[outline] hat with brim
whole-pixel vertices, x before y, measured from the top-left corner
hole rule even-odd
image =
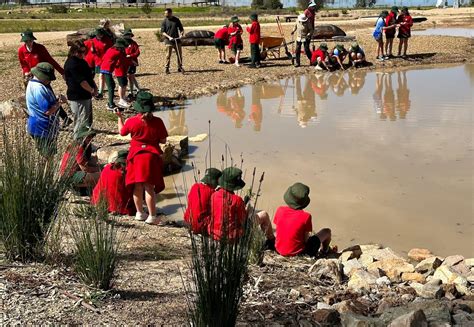
[[[141,91],[137,93],[136,100],[134,103],[134,108],[137,112],[144,113],[152,112],[156,109],[155,108],[153,100],[153,95],[150,93],[145,91]]]
[[[114,46],[116,48],[125,48],[129,45],[128,44],[126,40],[122,38],[119,38],[115,41]]]
[[[258,19],[258,15],[255,13],[251,13],[253,14],[250,14],[249,18],[252,20],[257,20]]]
[[[328,45],[325,43],[321,43],[319,47],[320,49],[325,50],[327,51],[328,49]]]
[[[218,184],[219,179],[222,175],[222,173],[219,169],[213,168],[210,168],[206,169],[205,175],[201,180],[201,182],[211,186],[214,188],[216,188]]]
[[[357,51],[359,48],[359,44],[357,43],[352,43],[351,46],[351,50],[353,51]]]
[[[87,33],[87,36],[90,38],[94,38],[97,34],[96,30],[94,29]]]
[[[98,36],[102,36],[106,35],[106,32],[104,28],[97,28],[95,31],[95,35]]]
[[[124,30],[123,35],[124,38],[128,37],[129,38],[134,37],[134,35],[132,31],[132,29],[128,28]]]
[[[344,45],[338,44],[336,45],[336,49],[340,51],[344,51],[345,50]]]
[[[387,13],[389,12],[385,10],[381,12],[381,16],[383,17],[387,17],[389,13]]]
[[[218,180],[218,184],[220,187],[229,191],[233,191],[241,189],[245,186],[245,182],[242,179],[242,171],[239,169],[235,167],[228,167],[223,170],[221,175]]]
[[[32,31],[31,30],[27,30],[22,33],[21,34],[21,42],[24,42],[37,40],[34,36]]]
[[[315,7],[318,5],[313,1],[309,3],[308,8],[311,7]]]
[[[120,150],[119,152],[118,150],[117,156],[114,161],[115,164],[120,164],[125,165],[129,152],[128,150]]]
[[[40,62],[42,63],[38,63],[35,67],[31,69],[31,73],[40,80],[45,81],[52,81],[56,80],[56,79],[54,71],[54,67],[49,63],[45,62]]]
[[[234,23],[236,23],[240,21],[238,17],[239,16],[232,16],[231,18],[231,22]]]
[[[397,13],[398,11],[398,7],[396,6],[392,6],[391,9],[392,12]]]
[[[75,137],[76,140],[81,141],[85,140],[88,137],[93,137],[97,134],[96,131],[88,127],[83,126],[85,127],[80,128],[77,133]]]
[[[302,22],[306,22],[308,19],[305,14],[301,14],[299,15],[298,16],[298,21]]]
[[[310,201],[309,194],[310,190],[309,187],[301,183],[295,183],[287,189],[284,195],[284,200],[287,205],[291,208],[297,210],[303,209],[309,205]]]

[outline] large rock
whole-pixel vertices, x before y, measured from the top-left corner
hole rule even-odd
[[[364,250],[362,246],[361,247],[363,254],[369,255],[377,261],[391,259],[397,259],[404,260],[402,257],[395,252],[389,248],[378,249],[376,248],[369,248],[365,250]]]
[[[362,253],[364,253],[375,250],[381,249],[383,247],[379,244],[362,244],[364,245],[359,245],[362,251]]]
[[[403,272],[401,276],[402,281],[407,282],[412,282],[425,283],[426,281],[425,277],[421,274],[416,272]]]
[[[377,277],[377,276],[367,271],[363,270],[355,270],[357,271],[353,272],[349,280],[348,285],[349,288],[356,291],[365,290],[370,290],[373,285],[376,285]]]
[[[463,261],[464,259],[464,257],[460,255],[452,255],[454,256],[449,256],[445,258],[442,264],[443,265],[448,266],[450,267],[455,265]]]
[[[414,266],[403,259],[399,258],[390,258],[386,259],[383,259],[379,261],[374,262],[368,265],[367,270],[374,273],[378,271],[382,271],[392,282],[396,282],[400,281],[401,274],[405,272],[414,272]]]
[[[424,285],[420,283],[414,282],[409,285],[414,289],[418,296],[428,299],[439,299],[443,297],[445,293],[440,280],[433,280]]]
[[[342,262],[344,275],[348,276],[350,277],[355,270],[363,269],[363,267],[359,262],[359,261],[355,258],[345,262]]]
[[[416,265],[415,270],[416,271],[420,273],[424,273],[433,271],[439,267],[442,263],[442,260],[438,257],[433,257],[435,256],[428,258],[423,260]]]
[[[324,326],[336,326],[340,324],[341,318],[340,320],[340,315],[338,311],[333,309],[320,309],[315,311],[312,315],[313,319],[321,325]]]
[[[465,259],[464,261],[467,266],[471,268],[474,267],[474,258],[467,258],[469,259]]]
[[[450,310],[446,303],[438,300],[418,300],[410,303],[404,306],[396,307],[387,309],[379,318],[385,323],[385,326],[397,318],[408,313],[419,310],[422,310],[431,326],[435,323],[440,324],[451,323],[451,317]]]
[[[342,252],[342,253],[339,258],[341,262],[349,261],[350,260],[355,258],[357,259],[361,256],[362,252],[361,247],[358,245],[344,249]]]
[[[434,256],[431,252],[431,251],[427,249],[413,248],[415,249],[411,249],[408,253],[408,257],[413,260],[418,262],[428,258]]]
[[[423,310],[417,310],[408,313],[397,318],[391,322],[388,326],[389,327],[428,327],[428,322],[424,313]]]
[[[452,315],[452,318],[455,324],[455,325],[467,327],[471,327],[474,326],[474,314],[461,311],[458,311],[458,312]]]
[[[105,146],[102,147],[97,150],[97,157],[100,163],[110,163],[116,159],[118,151],[124,150],[128,150],[129,148],[129,144],[127,143],[125,144],[120,144]]]
[[[328,280],[334,283],[340,283],[342,280],[342,271],[341,266],[337,259],[319,259],[310,267],[308,272],[310,276],[315,278],[319,280]]]
[[[374,258],[368,254],[362,253],[358,260],[361,265],[366,268],[367,268],[368,265],[374,262]]]
[[[342,314],[341,317],[342,326],[347,327],[380,327],[385,326],[382,321],[376,318],[366,317],[365,316],[352,313],[345,313],[347,314]]]
[[[353,301],[349,300],[345,300],[340,302],[339,302],[332,305],[332,309],[337,310],[340,314],[347,313],[351,313],[363,315],[366,315],[368,310],[367,306],[360,302],[360,301],[355,300]]]
[[[455,272],[450,266],[446,265],[441,265],[441,266],[437,268],[433,276],[433,278],[439,279],[440,280],[445,284],[451,284],[460,285],[466,287],[467,285],[467,279],[464,277]]]
[[[23,118],[27,117],[27,112],[26,105],[23,100],[19,99],[17,100],[10,100],[2,102],[0,102],[0,119],[19,118]]]

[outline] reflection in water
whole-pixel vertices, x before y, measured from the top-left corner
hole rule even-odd
[[[309,75],[305,80],[305,86],[302,92],[301,80],[301,76],[296,77],[296,86],[297,104],[296,111],[298,123],[301,128],[307,127],[309,121],[313,121],[317,116],[316,109],[315,93],[312,87],[312,83],[313,75]]]
[[[394,121],[398,118],[395,109],[397,109],[399,119],[405,119],[408,111],[410,110],[411,103],[407,81],[406,71],[397,71],[397,81],[398,85],[397,92],[397,98],[395,101],[395,96],[393,88],[393,82],[392,77],[393,73],[384,73],[376,72],[376,81],[374,95],[373,93],[374,108],[379,115],[381,120],[388,120]],[[383,92],[383,87],[386,90]],[[382,96],[382,91],[383,93],[383,99]]]
[[[184,107],[181,107],[177,108],[173,108],[169,110],[168,109],[169,115],[169,124],[168,133],[170,136],[177,135],[188,135],[188,127],[185,122],[185,109]]]
[[[245,98],[242,93],[241,88],[237,88],[232,96],[227,97],[228,91],[223,91],[219,92],[216,102],[218,111],[223,113],[227,115],[234,123],[235,128],[241,128],[243,124],[242,123],[245,117],[245,109],[244,111],[245,103]]]
[[[410,110],[411,103],[410,98],[410,93],[407,82],[406,71],[398,72],[397,73],[398,82],[397,97],[397,108],[399,115],[399,119],[405,119],[408,111]]]

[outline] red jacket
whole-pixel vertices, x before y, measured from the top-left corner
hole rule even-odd
[[[134,66],[138,66],[138,58],[140,54],[140,51],[139,46],[135,41],[130,39],[130,43],[128,47],[125,50],[125,52],[127,56],[127,58],[130,62],[129,64]]]
[[[321,61],[325,61],[326,57],[326,53],[320,49],[319,48],[312,52],[311,63],[313,65],[317,63],[317,58],[321,58]]]
[[[250,27],[247,27],[247,31],[249,34],[249,40],[250,44],[259,44],[260,42],[260,25],[258,21],[253,21]]]
[[[188,203],[184,217],[185,221],[191,225],[191,229],[194,233],[199,234],[205,232],[207,233],[207,230],[209,223],[211,209],[211,197],[215,190],[210,186],[206,184],[200,183],[195,183],[191,188],[188,194]]]
[[[59,74],[64,75],[64,70],[51,56],[45,47],[42,45],[34,42],[32,47],[31,52],[28,51],[25,44],[21,46],[18,50],[18,56],[23,73],[29,73],[38,63],[43,62],[47,62],[51,64]]]
[[[84,58],[85,60],[91,68],[95,67],[95,50],[93,44],[93,39],[89,39],[84,41],[84,45],[86,46],[87,50],[87,51]]]
[[[100,67],[101,66],[103,57],[108,49],[112,47],[112,42],[109,38],[105,37],[104,37],[100,40],[96,38],[93,39],[93,44],[95,52],[95,56],[94,61],[95,61],[95,65]]]
[[[124,51],[119,50],[118,48],[113,47],[108,49],[102,59],[101,65],[100,67],[101,71],[106,71],[112,73],[114,72],[117,66],[124,63],[127,59],[126,59]]]

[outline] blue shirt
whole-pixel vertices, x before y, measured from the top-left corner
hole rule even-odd
[[[379,38],[382,36],[382,29],[385,25],[385,22],[383,18],[381,17],[379,17],[376,23],[376,25],[373,33],[373,37],[378,39]]]
[[[31,135],[37,137],[51,138],[56,136],[58,129],[58,121],[55,114],[49,116],[45,114],[57,101],[53,91],[50,87],[45,85],[36,79],[32,79],[27,85],[26,94],[26,103],[28,111],[27,131]]]

